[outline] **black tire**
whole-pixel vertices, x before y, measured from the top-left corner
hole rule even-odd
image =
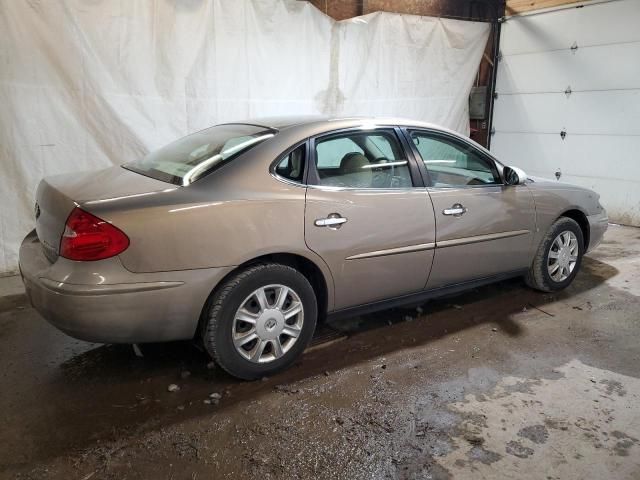
[[[246,380],[252,380],[273,374],[290,366],[303,351],[312,339],[317,319],[317,303],[314,291],[308,280],[300,272],[289,266],[273,263],[263,263],[251,266],[234,274],[215,290],[204,313],[202,336],[203,344],[216,363],[231,375]],[[254,363],[240,354],[233,343],[233,324],[236,311],[253,292],[261,287],[275,284],[283,285],[293,290],[298,296],[303,307],[303,321],[300,334],[295,342],[282,356],[265,363]]]
[[[584,251],[584,238],[582,230],[576,221],[570,218],[564,217],[560,217],[551,226],[542,241],[537,251],[529,271],[525,278],[525,282],[532,288],[545,292],[551,292],[560,290],[566,288],[573,280],[577,274],[580,268]],[[554,280],[549,273],[548,268],[549,255],[554,241],[559,234],[569,231],[576,235],[578,243],[578,251],[576,263],[573,269],[566,279],[559,281]]]

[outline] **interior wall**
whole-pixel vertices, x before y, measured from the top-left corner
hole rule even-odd
[[[492,32],[486,45],[485,53],[480,63],[474,86],[487,87],[486,106],[487,118],[470,120],[470,136],[473,140],[486,147],[489,146],[490,125],[489,116],[490,112],[488,106],[492,99],[491,83],[493,76],[494,63],[493,58],[497,27],[497,20],[505,14],[505,0],[299,0],[310,2],[327,15],[338,20],[348,19],[357,16],[380,11],[414,15],[450,18],[489,22],[493,24]]]
[[[319,10],[337,20],[342,20],[379,11],[416,15],[455,18],[469,20],[492,21],[502,16],[504,11],[504,0],[302,0],[308,1],[315,5]]]
[[[0,272],[17,270],[19,242],[34,225],[33,205],[35,188],[42,177],[121,164],[134,159],[181,136],[220,122],[270,115],[304,114],[401,116],[431,121],[468,134],[469,127],[467,101],[489,33],[489,24],[427,17],[377,13],[337,23],[306,2],[287,0],[205,0],[101,2],[82,0],[64,0],[57,2],[29,2],[0,0],[0,149],[0,241]]]

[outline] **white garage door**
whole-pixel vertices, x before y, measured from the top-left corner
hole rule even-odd
[[[558,171],[562,180],[597,190],[612,222],[640,226],[640,0],[617,0],[509,18],[502,26],[500,45],[502,57],[498,67],[494,116],[495,132],[490,149],[503,161],[521,167],[530,175],[554,178]]]

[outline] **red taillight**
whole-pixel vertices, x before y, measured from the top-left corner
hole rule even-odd
[[[80,261],[91,261],[105,259],[120,254],[129,246],[129,239],[123,232],[109,223],[79,208],[75,208],[68,217],[60,244],[60,255],[68,259]]]

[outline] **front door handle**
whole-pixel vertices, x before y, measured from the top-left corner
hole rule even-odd
[[[314,221],[315,226],[322,227],[328,227],[334,229],[340,228],[343,224],[347,222],[347,218],[342,217],[339,213],[332,213],[325,218],[317,219]]]
[[[459,203],[456,203],[451,207],[443,210],[443,215],[449,215],[457,217],[459,217],[466,213],[467,211],[466,207],[465,207]]]

